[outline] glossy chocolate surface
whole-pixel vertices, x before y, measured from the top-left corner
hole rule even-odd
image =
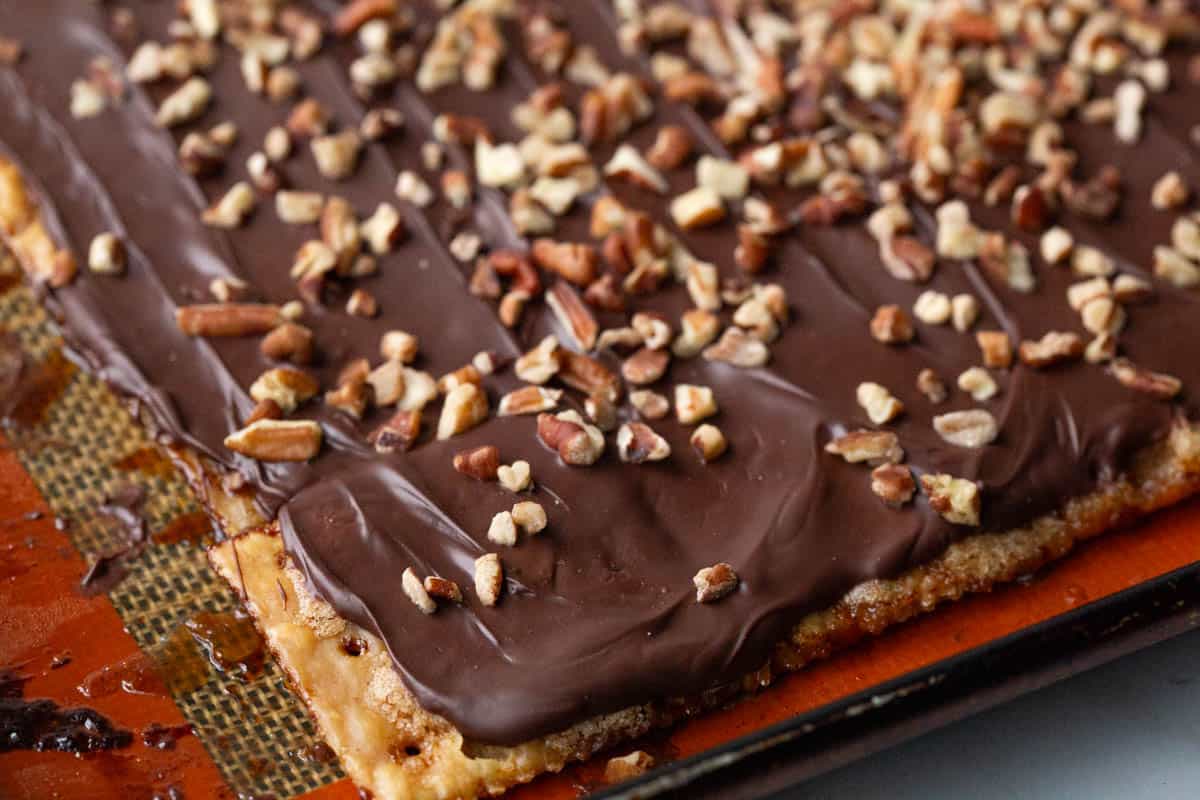
[[[1076,276],[1037,257],[1037,237],[1013,230],[1004,211],[972,205],[977,223],[1011,234],[1030,249],[1039,286],[1033,294],[1016,293],[970,263],[941,259],[927,287],[896,281],[881,266],[878,246],[859,220],[830,227],[802,226],[782,237],[766,279],[785,287],[793,313],[765,368],[747,370],[699,359],[675,360],[658,390],[683,382],[712,386],[731,451],[710,466],[698,462],[687,443],[690,429],[669,419],[651,424],[674,448],[668,462],[638,466],[620,463],[612,439],[600,464],[586,469],[567,466],[536,439],[534,417],[495,418],[448,442],[431,440],[437,410],[426,410],[426,434],[411,452],[379,455],[365,438],[388,414],[377,410],[358,422],[316,400],[299,412],[325,427],[325,449],[308,464],[264,464],[236,456],[221,444],[255,406],[246,389],[269,366],[255,338],[193,339],[177,330],[175,308],[206,300],[212,278],[238,276],[261,298],[280,303],[298,296],[288,273],[295,250],[315,232],[279,222],[267,197],[244,228],[226,232],[203,226],[199,213],[244,173],[243,163],[291,107],[248,94],[229,48],[209,74],[215,102],[197,124],[169,134],[153,122],[167,85],[128,89],[124,102],[91,119],[71,118],[68,87],[97,55],[123,64],[132,46],[114,36],[103,6],[60,0],[1,0],[0,30],[24,43],[26,55],[15,67],[0,67],[0,144],[31,177],[55,235],[82,257],[94,234],[116,231],[130,244],[127,276],[82,275],[52,297],[73,346],[100,375],[144,404],[163,431],[252,479],[266,508],[279,514],[288,549],[321,597],[387,642],[405,681],[424,707],[445,716],[472,740],[511,744],[638,703],[704,690],[758,668],[793,623],[868,579],[891,576],[933,557],[970,529],[947,525],[923,497],[897,511],[870,492],[870,471],[823,452],[830,437],[870,424],[854,398],[864,379],[887,385],[908,408],[893,426],[916,473],[944,472],[982,482],[984,529],[1017,527],[1120,474],[1136,451],[1163,438],[1175,417],[1200,413],[1200,296],[1156,280],[1153,301],[1132,308],[1121,351],[1137,363],[1184,380],[1182,399],[1170,403],[1123,387],[1099,366],[1078,362],[1040,371],[1021,366],[994,371],[1001,391],[981,405],[960,390],[933,406],[913,385],[919,369],[932,366],[947,382],[980,360],[974,336],[923,324],[909,347],[883,346],[866,332],[875,307],[892,302],[908,309],[923,288],[978,296],[983,310],[977,328],[1006,330],[1015,342],[1056,330],[1083,331],[1064,294]],[[517,332],[501,327],[491,304],[467,294],[470,265],[460,264],[446,247],[455,230],[476,230],[490,247],[519,246],[502,193],[482,188],[468,214],[439,201],[424,211],[400,201],[410,236],[371,276],[356,282],[377,297],[382,313],[369,320],[344,313],[345,286],[305,313],[321,354],[314,371],[327,386],[350,357],[378,358],[379,336],[397,326],[421,337],[420,367],[437,376],[467,363],[481,349],[516,358],[559,325],[541,302],[533,303]],[[1115,219],[1098,224],[1064,212],[1059,222],[1115,259],[1121,271],[1149,277],[1153,247],[1167,242],[1177,213],[1150,209],[1150,186],[1169,168],[1200,178],[1189,130],[1200,121],[1200,88],[1182,76],[1168,92],[1152,95],[1139,144],[1117,145],[1108,126],[1065,125],[1084,177],[1111,163],[1122,170],[1126,196]],[[524,59],[515,27],[496,88],[482,94],[458,87],[423,96],[406,80],[380,97],[404,111],[408,127],[393,143],[368,145],[353,179],[335,184],[319,176],[305,144],[280,167],[288,185],[344,196],[363,217],[390,200],[401,169],[423,170],[419,151],[438,112],[481,115],[502,142],[520,139],[509,112],[537,86],[537,70]],[[512,507],[512,493],[454,472],[452,454],[484,443],[498,446],[504,463],[527,459],[550,527],[502,553],[508,584],[499,606],[485,609],[475,599],[423,616],[401,591],[401,571],[442,575],[470,588],[473,559],[498,548],[485,538],[492,515]],[[356,125],[366,108],[344,77],[355,43],[331,40],[316,58],[296,65],[307,93],[323,102],[341,125]],[[234,120],[241,131],[223,174],[197,182],[180,169],[175,151],[180,133]],[[599,1],[571,3],[563,22],[608,63],[645,73],[647,64],[620,56],[610,5]],[[998,440],[979,451],[949,446],[930,427],[933,415],[979,405],[991,411],[1002,426]],[[686,125],[709,152],[722,148],[695,111],[662,103],[627,139],[643,149],[664,121]],[[742,581],[736,593],[717,604],[697,604],[691,576],[720,560],[733,565]],[[734,276],[732,225],[681,234],[692,252]],[[174,2],[128,2],[144,35],[163,40]],[[608,190],[668,226],[667,199],[614,180]],[[675,317],[689,304],[681,286],[632,301]],[[560,222],[556,238],[586,240],[586,211]],[[506,371],[484,380],[492,402],[521,383]],[[933,213],[913,203],[920,238],[933,242]],[[674,193],[694,185],[691,163],[669,174]],[[791,208],[805,193],[776,190],[771,197]],[[422,3],[417,30],[428,36],[435,18]],[[448,163],[468,169],[470,155],[451,146]]]

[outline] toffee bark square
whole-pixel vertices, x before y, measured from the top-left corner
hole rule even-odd
[[[139,404],[149,425],[173,441],[209,510],[230,537],[209,555],[242,597],[349,773],[379,798],[491,794],[676,719],[679,708],[727,701],[865,634],[1038,568],[1120,520],[1181,499],[1200,484],[1199,416],[1200,226],[1190,187],[1200,115],[1195,13],[1175,1],[1081,13],[1077,3],[768,4],[580,3],[557,9],[522,0],[467,0],[456,5],[360,0],[345,3],[131,2],[118,9],[53,0],[36,9],[0,0],[5,39],[0,49],[0,235],[57,314],[80,359]]]

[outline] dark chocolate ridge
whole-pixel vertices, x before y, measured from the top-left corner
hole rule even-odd
[[[1041,372],[1019,367],[1000,375],[1001,393],[986,405],[1003,425],[1000,440],[978,453],[949,447],[930,429],[931,415],[976,405],[959,392],[944,406],[930,406],[912,387],[918,369],[932,365],[948,380],[979,360],[974,338],[922,325],[916,345],[890,350],[865,335],[871,311],[885,301],[908,307],[922,288],[888,278],[862,225],[804,229],[787,237],[769,277],[787,287],[794,314],[765,369],[745,371],[697,360],[676,362],[664,386],[683,380],[713,386],[732,453],[706,468],[690,459],[686,429],[668,420],[655,425],[678,455],[666,464],[636,467],[619,464],[612,451],[592,470],[568,468],[536,442],[531,418],[496,419],[446,443],[427,442],[406,455],[377,456],[362,440],[379,416],[357,423],[315,404],[304,411],[327,428],[326,451],[310,465],[262,465],[232,456],[220,443],[253,405],[244,390],[266,366],[254,340],[193,340],[177,332],[174,306],[204,299],[211,277],[238,274],[272,301],[296,296],[286,272],[293,252],[311,233],[278,223],[267,199],[245,229],[223,234],[201,226],[198,212],[233,181],[269,126],[283,121],[288,107],[246,96],[230,52],[211,75],[217,99],[201,125],[234,118],[242,131],[224,176],[196,183],[178,170],[171,138],[153,124],[152,109],[165,91],[132,89],[124,104],[91,121],[71,119],[68,88],[94,55],[126,56],[107,33],[102,7],[52,0],[31,14],[27,4],[3,0],[4,32],[26,43],[27,57],[14,69],[0,68],[0,142],[36,180],[53,232],[81,255],[96,232],[119,229],[134,246],[126,279],[85,275],[52,297],[70,339],[101,377],[143,402],[162,429],[215,460],[251,476],[267,509],[279,512],[287,548],[321,598],[386,641],[406,684],[425,708],[444,715],[472,740],[512,744],[636,703],[703,690],[757,668],[793,623],[866,579],[895,575],[936,555],[964,531],[945,524],[923,500],[896,512],[870,494],[868,472],[822,453],[829,436],[867,423],[854,401],[854,385],[869,378],[891,387],[909,408],[895,428],[916,471],[944,471],[983,482],[985,530],[1017,527],[1123,472],[1135,452],[1164,437],[1176,415],[1198,416],[1197,296],[1157,283],[1155,302],[1134,309],[1121,346],[1137,362],[1181,377],[1187,387],[1182,403],[1170,404],[1132,393],[1093,366],[1077,364]],[[326,356],[316,370],[327,383],[349,356],[374,356],[379,333],[397,325],[421,335],[425,369],[440,375],[487,348],[512,356],[556,328],[552,317],[536,306],[514,337],[500,327],[488,305],[465,294],[465,271],[445,248],[456,217],[439,204],[425,212],[404,206],[412,236],[364,285],[380,299],[379,320],[348,318],[336,303],[308,317]],[[1136,147],[1115,146],[1109,129],[1068,124],[1068,138],[1080,151],[1082,176],[1114,161],[1127,178],[1126,203],[1112,225],[1065,218],[1078,239],[1101,247],[1130,271],[1145,275],[1153,246],[1167,241],[1174,214],[1148,210],[1149,186],[1168,168],[1195,176],[1197,159],[1185,136],[1200,119],[1200,89],[1179,85],[1151,99],[1143,141]],[[484,538],[491,516],[514,502],[505,490],[454,474],[451,454],[477,444],[497,444],[505,460],[527,459],[551,522],[547,532],[502,553],[508,577],[506,597],[492,610],[472,602],[425,618],[403,597],[398,576],[407,565],[469,585],[473,558],[495,548]],[[354,181],[333,185],[317,176],[305,151],[282,168],[291,185],[344,195],[364,215],[389,200],[399,168],[419,168],[418,148],[439,111],[480,114],[505,141],[518,137],[507,115],[535,84],[515,37],[500,84],[486,95],[450,88],[427,98],[402,85],[391,98],[408,116],[410,130],[395,145],[369,147]],[[1072,275],[1035,259],[1040,289],[1026,296],[997,285],[973,266],[941,262],[931,286],[945,292],[973,291],[985,305],[981,328],[1003,328],[1019,339],[1079,327],[1063,298]],[[343,79],[353,48],[336,43],[299,68],[307,89],[351,125],[363,110]],[[643,68],[620,57],[606,4],[573,3],[567,24],[610,63]],[[696,605],[690,576],[716,560],[732,563],[743,580],[739,591],[718,605]],[[501,195],[485,190],[467,222],[493,245],[512,243]],[[725,228],[682,236],[692,251],[733,275],[731,230]],[[645,147],[659,123],[670,119],[701,133],[704,122],[690,110],[663,106],[627,140]],[[174,4],[131,2],[145,31],[160,39]],[[665,221],[664,201],[616,183],[611,192]],[[675,314],[687,304],[680,289],[640,302]],[[1005,213],[974,208],[982,225],[1009,230]],[[585,239],[585,215],[577,212],[559,233]],[[517,384],[509,375],[488,380],[493,399]],[[691,184],[690,168],[670,175],[674,190]],[[1035,253],[1035,238],[1015,233]]]

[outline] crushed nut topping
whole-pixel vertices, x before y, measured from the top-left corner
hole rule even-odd
[[[948,390],[942,378],[933,370],[929,368],[924,368],[918,374],[916,384],[918,389],[931,403],[940,404],[948,398]]]
[[[1002,331],[977,331],[976,340],[981,352],[984,366],[991,368],[1006,369],[1012,365],[1012,346],[1011,341],[1007,334]]]
[[[464,383],[457,386],[446,395],[437,428],[436,436],[440,441],[462,433],[476,426],[487,418],[489,411],[487,395],[480,387],[473,383]]]
[[[638,421],[622,424],[617,434],[617,446],[620,459],[625,462],[637,464],[663,460],[670,457],[671,449],[666,440],[647,425]]]
[[[878,341],[889,344],[905,343],[911,341],[916,333],[907,314],[903,309],[895,305],[885,305],[877,309],[870,323],[871,335]]]
[[[879,431],[860,429],[836,437],[825,445],[825,452],[840,456],[849,463],[857,463],[866,462],[870,464],[898,463],[904,460],[904,452],[899,443],[898,437],[890,431]]]
[[[488,540],[498,545],[511,547],[517,545],[518,530],[511,511],[501,511],[495,515],[491,521],[487,534]]]
[[[566,411],[553,416],[545,413],[538,415],[537,436],[544,444],[557,452],[564,463],[574,466],[588,466],[595,463],[603,452],[605,442],[603,434],[598,428],[585,422],[578,412]]]
[[[1023,341],[1019,347],[1019,356],[1023,364],[1037,368],[1047,367],[1061,362],[1080,358],[1084,352],[1084,343],[1076,333],[1052,331],[1045,334],[1039,341]]]
[[[229,450],[260,461],[269,462],[305,461],[315,457],[320,449],[323,437],[322,430],[318,423],[306,420],[281,420],[261,419],[226,437],[224,444]]]
[[[998,423],[990,412],[981,409],[948,412],[933,418],[933,427],[942,438],[949,443],[961,447],[974,449],[985,446],[993,442],[999,434]]]
[[[96,236],[89,245],[88,262],[89,269],[93,272],[106,275],[120,275],[125,271],[126,261],[126,251],[123,241],[116,235],[110,232],[106,232]]]
[[[528,535],[534,535],[541,532],[547,527],[548,521],[545,510],[539,503],[532,501],[522,501],[515,504],[511,510],[511,517],[515,525],[523,532]]]
[[[692,433],[689,439],[690,445],[704,463],[710,463],[721,457],[728,448],[727,440],[719,427],[706,423],[697,427]]]
[[[494,553],[488,553],[476,559],[474,563],[474,583],[476,594],[483,605],[489,607],[495,606],[499,599],[503,586],[504,577],[502,563],[498,555]]]
[[[457,472],[480,481],[497,480],[500,463],[499,449],[492,445],[486,445],[457,453],[453,456],[453,467]]]
[[[497,479],[502,486],[512,492],[517,493],[529,489],[531,485],[531,469],[529,463],[523,460],[519,460],[510,465],[500,465],[497,470]]]
[[[858,403],[867,413],[868,417],[873,424],[880,425],[892,421],[905,411],[903,403],[891,394],[887,388],[877,383],[871,382],[864,382],[859,384],[856,390],[856,398]]]
[[[900,464],[882,464],[873,469],[871,475],[871,490],[886,504],[893,507],[900,507],[910,502],[916,491],[916,483],[909,468]]]
[[[981,367],[970,367],[958,376],[957,384],[960,389],[969,393],[975,401],[982,402],[992,398],[997,394],[999,388],[995,380],[987,370]]]
[[[1164,399],[1171,399],[1182,391],[1182,382],[1176,377],[1163,373],[1155,372],[1139,366],[1124,358],[1116,358],[1109,366],[1109,373],[1126,387]]]
[[[975,482],[959,478],[946,474],[928,474],[920,476],[921,487],[928,497],[930,505],[937,513],[952,524],[976,527],[980,525],[981,505],[981,497],[979,487]]]
[[[703,568],[697,572],[693,579],[697,602],[704,603],[710,603],[718,601],[730,594],[736,589],[740,579],[729,564],[722,562],[712,566]]]
[[[676,417],[681,424],[688,425],[695,424],[717,413],[718,409],[714,393],[710,387],[687,384],[677,384],[674,391],[674,405]]]
[[[437,604],[426,589],[424,584],[416,575],[411,568],[406,568],[402,575],[402,589],[411,602],[424,614],[433,614],[437,609]]]

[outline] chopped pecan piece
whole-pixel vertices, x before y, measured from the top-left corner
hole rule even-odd
[[[466,382],[482,386],[482,373],[472,364],[467,364],[442,376],[437,382],[438,392],[446,394]]]
[[[742,270],[750,274],[757,274],[763,271],[770,256],[770,244],[766,236],[758,232],[751,225],[739,225],[737,229],[738,242],[734,254],[735,261]]]
[[[395,404],[403,397],[406,390],[405,369],[399,361],[386,361],[371,370],[366,379],[372,390],[372,398],[375,405],[381,407]]]
[[[688,440],[690,444],[702,461],[709,464],[719,458],[727,449],[727,440],[719,428],[711,424],[705,423],[695,429]]]
[[[474,560],[474,582],[476,594],[484,606],[491,607],[496,605],[503,587],[503,569],[501,561],[498,555],[494,553],[488,553]]]
[[[402,588],[405,594],[416,607],[423,613],[427,615],[433,614],[437,609],[437,604],[426,590],[423,583],[416,575],[411,568],[406,568],[402,574]]]
[[[871,335],[878,341],[889,344],[905,343],[911,341],[915,334],[911,321],[906,312],[900,307],[896,305],[884,305],[877,309],[870,323]]]
[[[978,486],[975,482],[945,474],[927,474],[921,476],[921,486],[929,498],[930,506],[940,515],[952,524],[968,526],[980,526],[981,498]]]
[[[285,321],[279,306],[267,304],[237,303],[185,305],[176,310],[176,322],[182,333],[191,336],[214,337],[232,337],[265,334]]]
[[[682,230],[692,230],[712,225],[724,219],[726,212],[720,196],[715,190],[706,186],[699,186],[674,198],[670,206],[670,213],[675,224]]]
[[[682,314],[679,334],[672,345],[672,351],[677,357],[688,358],[696,356],[715,339],[720,331],[720,319],[715,313],[702,309],[690,309]]]
[[[487,532],[487,538],[494,543],[503,546],[515,546],[517,542],[517,526],[510,511],[503,511],[494,515]]]
[[[543,238],[534,241],[531,251],[532,260],[540,267],[555,273],[577,286],[586,287],[595,279],[597,255],[594,247],[586,244],[567,242],[559,242]]]
[[[156,122],[163,127],[175,127],[196,119],[207,109],[212,97],[211,85],[202,77],[192,77],[164,99],[156,114]]]
[[[119,275],[124,272],[126,263],[126,252],[124,244],[120,238],[111,232],[106,232],[96,236],[90,243],[88,261],[89,269],[95,273],[109,275]]]
[[[655,168],[661,170],[670,170],[679,167],[690,157],[693,147],[693,139],[686,129],[677,125],[664,125],[658,131],[654,141],[646,153],[646,159]]]
[[[760,367],[769,361],[769,352],[765,344],[734,326],[729,326],[716,343],[702,350],[702,354],[706,360],[722,362],[744,368]]]
[[[320,387],[316,379],[307,373],[302,371],[284,367],[270,369],[261,374],[251,386],[249,392],[251,397],[257,401],[271,400],[277,404],[284,414],[290,414],[299,406],[316,395]]]
[[[916,490],[916,484],[909,468],[900,464],[883,464],[873,469],[871,475],[871,489],[885,504],[895,507],[900,507],[910,502]]]
[[[950,321],[952,313],[952,303],[950,297],[943,293],[933,290],[928,290],[919,295],[913,306],[913,313],[916,318],[925,324],[936,325],[943,325]]]
[[[982,354],[983,362],[986,367],[1004,369],[1012,365],[1012,348],[1011,341],[1006,333],[1002,331],[977,331],[976,340]]]
[[[694,577],[693,581],[696,591],[697,602],[708,603],[720,600],[731,593],[737,588],[739,581],[738,577],[731,566],[727,563],[721,562],[710,567],[706,567],[698,571]]]
[[[673,331],[669,322],[663,317],[655,312],[636,312],[631,319],[631,327],[639,335],[644,346],[653,350],[661,350],[670,344]]]
[[[1118,358],[1113,360],[1108,370],[1110,374],[1126,387],[1166,400],[1172,399],[1182,391],[1182,382],[1177,378],[1168,374],[1155,372],[1135,364],[1126,358]]]
[[[981,409],[973,409],[946,413],[933,418],[933,427],[944,440],[959,447],[970,448],[980,448],[994,441],[999,432],[999,426],[991,413]]]
[[[510,465],[500,465],[497,470],[497,479],[503,487],[514,493],[518,493],[528,489],[531,485],[531,469],[529,463],[523,460],[519,460]]]
[[[509,416],[539,413],[551,410],[557,406],[561,399],[562,390],[547,388],[535,385],[523,387],[508,393],[501,398],[498,409],[498,416]]]
[[[669,189],[669,185],[665,178],[649,163],[641,155],[632,145],[621,145],[604,167],[604,174],[609,177],[627,181],[640,188],[665,195]]]
[[[654,766],[654,758],[643,750],[636,750],[626,755],[610,758],[606,763],[604,771],[605,783],[612,784],[623,782],[642,775]],[[654,8],[664,8],[667,6],[657,6]]]
[[[281,221],[291,224],[311,224],[320,219],[325,200],[324,196],[317,192],[295,191],[279,191],[275,196],[275,206],[277,215]]]
[[[538,436],[544,444],[556,451],[565,463],[575,466],[589,466],[597,461],[605,448],[603,434],[596,428],[584,422],[577,412],[567,411],[555,416],[543,413],[538,416]]]
[[[285,322],[267,333],[260,344],[260,351],[267,358],[278,361],[288,361],[300,365],[305,365],[312,362],[314,354],[313,334],[310,329],[297,323]]]
[[[247,217],[253,212],[257,202],[253,188],[246,182],[238,182],[231,187],[216,203],[202,213],[202,222],[212,227],[231,229],[241,226]]]
[[[898,463],[903,461],[905,454],[895,433],[888,431],[880,431],[860,429],[842,435],[828,442],[824,448],[826,452],[840,456],[849,463],[857,463],[866,462],[870,464]]]
[[[1083,354],[1085,346],[1081,338],[1073,332],[1050,331],[1039,340],[1035,341],[1027,340],[1020,343],[1019,350],[1019,357],[1024,364],[1037,368],[1047,367],[1063,361],[1079,359]]]
[[[423,586],[429,596],[439,601],[458,603],[462,603],[462,594],[458,585],[453,581],[436,576],[426,576]]]
[[[421,415],[419,410],[401,410],[369,435],[369,441],[379,453],[389,453],[399,450],[404,451],[410,448],[419,436]]]
[[[341,180],[349,177],[354,171],[358,163],[364,141],[356,130],[348,129],[337,134],[318,136],[312,139],[310,146],[318,169],[322,176],[331,180]]]
[[[1186,204],[1190,194],[1190,189],[1181,175],[1175,171],[1169,171],[1159,178],[1152,187],[1151,203],[1154,208],[1161,210],[1165,210],[1177,208]]]
[[[626,381],[635,385],[645,385],[653,383],[660,379],[665,372],[670,360],[670,355],[669,351],[651,349],[644,346],[622,363],[621,372]]]
[[[932,403],[937,404],[944,402],[949,394],[944,382],[936,372],[929,368],[924,368],[918,374],[916,383],[918,390],[928,398]]]
[[[557,339],[553,336],[546,336],[536,347],[519,357],[514,364],[514,372],[519,379],[534,384],[543,384],[560,371],[562,359],[561,351]]]
[[[709,387],[690,384],[676,384],[674,398],[674,407],[677,420],[682,424],[689,425],[694,424],[714,415],[718,412],[718,408],[713,391]]]
[[[877,425],[884,424],[898,417],[904,410],[904,404],[890,393],[887,388],[877,383],[871,382],[864,382],[859,384],[856,390],[856,398],[858,403],[866,412],[871,422]]]
[[[569,333],[579,347],[585,351],[594,348],[599,328],[595,318],[574,289],[564,281],[557,281],[546,293],[546,300],[559,322]]]
[[[384,202],[379,204],[373,215],[364,221],[360,227],[361,237],[376,255],[381,255],[391,252],[397,243],[401,241],[405,234],[403,219],[397,209],[389,203]]]
[[[1062,227],[1053,227],[1043,233],[1039,241],[1039,249],[1044,260],[1050,264],[1061,264],[1068,258],[1074,246],[1074,239],[1071,233]]]
[[[558,375],[559,379],[572,388],[591,396],[602,397],[613,403],[620,395],[620,379],[596,358],[566,350],[560,352],[561,366]]]
[[[510,512],[513,521],[518,528],[528,535],[534,535],[544,530],[549,522],[544,508],[538,503],[533,501],[523,501],[515,504]]]
[[[474,383],[462,383],[447,394],[439,420],[436,435],[440,441],[462,433],[474,427],[486,419],[489,409],[486,393]]]
[[[492,445],[486,445],[456,453],[453,458],[453,467],[458,472],[480,481],[489,481],[497,479],[500,465],[498,448]]]
[[[316,456],[321,446],[322,430],[318,423],[307,420],[283,420],[261,419],[224,438],[224,445],[230,450],[257,460],[267,462],[306,461]]]
[[[976,401],[983,402],[995,396],[998,390],[995,380],[987,370],[981,367],[971,367],[960,374],[957,380],[957,384],[962,391],[967,391]]]
[[[620,459],[625,462],[638,464],[650,461],[659,461],[668,458],[672,451],[666,440],[647,425],[639,422],[622,424],[617,434],[617,446]]]
[[[411,364],[416,357],[419,347],[419,340],[415,335],[399,329],[386,332],[380,339],[380,354],[389,361],[397,361],[403,364]]]
[[[367,290],[360,288],[353,290],[346,304],[346,312],[351,315],[369,318],[377,316],[379,312],[378,302]]]
[[[629,396],[630,403],[644,419],[655,420],[665,417],[670,411],[670,402],[663,394],[649,390],[644,389],[631,392]]]

